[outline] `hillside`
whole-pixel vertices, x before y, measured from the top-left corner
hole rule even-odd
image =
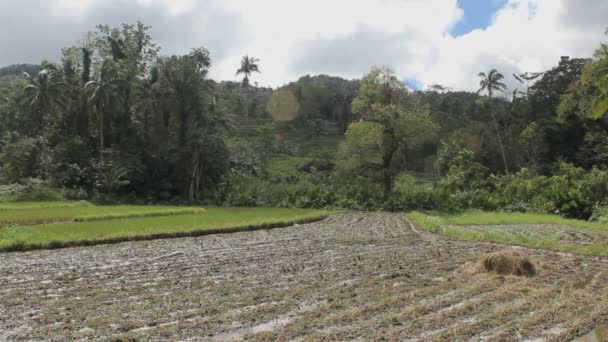
[[[16,64],[0,68],[0,81],[10,81],[22,77],[26,73],[32,76],[36,76],[40,70],[40,66],[31,64]]]

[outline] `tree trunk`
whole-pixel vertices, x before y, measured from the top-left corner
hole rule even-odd
[[[500,133],[499,125],[494,112],[492,103],[490,103],[490,108],[491,114],[495,127],[497,138],[504,165],[506,174],[509,174],[509,172],[507,160],[505,152],[504,147]],[[492,100],[491,96],[490,98],[490,102]]]
[[[383,170],[384,174],[383,176],[384,194],[386,198],[390,193],[392,190],[392,174],[391,174],[389,169],[385,169]]]
[[[103,165],[104,158],[103,154],[104,144],[104,128],[103,111],[101,110],[99,111],[100,117],[100,160]]]
[[[248,86],[244,86],[243,89],[244,104],[245,110],[245,117],[248,118],[249,116],[249,110],[248,97],[247,90]]]
[[[384,196],[386,197],[391,193],[392,189],[393,176],[391,168],[391,164],[394,154],[397,149],[397,144],[394,136],[392,131],[388,132],[385,132],[384,145],[386,145],[386,149],[383,155],[382,162],[383,179],[384,191]],[[388,135],[389,137],[385,136]]]

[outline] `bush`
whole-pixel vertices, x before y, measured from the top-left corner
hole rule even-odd
[[[58,201],[63,199],[63,197],[60,190],[52,188],[42,184],[37,184],[30,187],[27,191],[20,194],[14,199],[17,201]]]
[[[15,183],[11,183],[13,184],[0,185],[0,199],[7,200],[12,200],[24,193],[27,192],[27,186],[22,184]]]

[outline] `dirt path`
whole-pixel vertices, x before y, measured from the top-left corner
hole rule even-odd
[[[442,340],[566,340],[589,331],[595,325],[608,322],[608,259],[596,258],[529,250],[534,259],[541,262],[540,273],[535,279],[466,274],[461,266],[483,253],[500,247],[493,244],[454,241],[416,230],[402,214],[370,213],[351,213],[334,216],[320,222],[279,229],[190,238],[125,243],[113,245],[22,253],[0,254],[0,340],[38,339],[63,341],[67,339],[122,340],[209,340],[214,341],[249,340],[368,340],[372,339],[425,341]]]

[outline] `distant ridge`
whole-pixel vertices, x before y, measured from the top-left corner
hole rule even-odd
[[[40,69],[40,65],[30,64],[16,64],[0,68],[0,81],[9,81],[23,76],[24,71],[25,72],[33,76],[35,76],[39,73]]]

